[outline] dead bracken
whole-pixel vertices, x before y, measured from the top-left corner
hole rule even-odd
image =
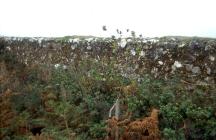
[[[106,138],[106,140],[115,140],[117,136],[120,139],[118,140],[160,140],[160,135],[158,115],[159,111],[160,110],[154,109],[153,108],[149,117],[146,117],[140,120],[132,121],[131,122],[128,118],[124,120],[118,120],[114,117],[110,118],[112,119],[107,120],[108,126],[107,130],[108,134],[108,135]],[[117,135],[116,134],[117,132]]]

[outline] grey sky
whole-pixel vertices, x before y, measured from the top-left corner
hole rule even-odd
[[[0,10],[0,35],[11,36],[55,36],[78,35],[110,36],[111,34],[115,34],[117,28],[124,32],[127,28],[145,36],[160,36],[171,35],[194,36],[216,37],[216,8],[214,8],[216,4],[216,0],[0,0],[1,7]],[[107,32],[102,32],[102,25],[106,25],[108,30]]]

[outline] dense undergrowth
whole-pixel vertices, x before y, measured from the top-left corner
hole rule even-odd
[[[109,111],[116,99],[118,95],[121,95],[121,117],[131,111],[131,120],[139,119],[148,116],[152,109],[155,108],[159,110],[159,126],[161,139],[170,140],[198,139],[203,140],[213,140],[216,136],[216,90],[215,85],[198,85],[182,81],[178,75],[165,79],[155,78],[149,74],[143,74],[142,80],[138,81],[123,77],[115,67],[115,61],[110,61],[106,65],[101,61],[96,62],[90,59],[82,60],[80,64],[76,66],[72,65],[65,67],[62,65],[55,67],[47,65],[38,65],[36,64],[28,66],[19,62],[10,52],[4,50],[4,46],[2,46],[0,60],[1,69],[0,78],[0,88],[1,92],[0,97],[0,139],[6,140],[13,139],[17,140],[34,139],[34,135],[37,133],[48,139],[64,140],[72,139],[81,140],[104,139],[107,135],[106,128]]]

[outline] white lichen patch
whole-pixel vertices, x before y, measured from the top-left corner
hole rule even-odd
[[[5,48],[9,51],[11,51],[11,47],[9,46],[8,46]]]
[[[95,39],[93,38],[88,38],[84,40],[88,41],[86,42],[90,42]]]
[[[134,57],[136,55],[136,51],[133,49],[132,48],[131,53]]]
[[[173,65],[173,66],[177,68],[181,68],[182,66],[182,65],[179,61],[175,61]]]
[[[74,43],[79,43],[79,38],[76,38],[74,39],[73,40]]]
[[[209,58],[211,61],[215,61],[215,57],[210,55]]]
[[[141,51],[139,55],[142,57],[146,56],[145,55],[145,52],[143,51]]]
[[[67,66],[65,65],[63,65],[63,69],[67,69]]]
[[[211,70],[208,66],[206,70],[206,71],[209,76],[211,74]]]
[[[163,65],[163,62],[162,61],[158,61],[159,66],[160,65]]]
[[[127,44],[127,43],[126,39],[121,39],[120,43],[119,44],[121,48],[125,48]]]
[[[43,38],[38,38],[38,43],[41,44],[43,40]]]
[[[76,47],[73,45],[71,45],[71,49],[74,50],[75,50]]]
[[[177,46],[180,48],[182,48],[186,45],[183,43]]]
[[[181,68],[182,66],[182,65],[179,61],[175,61],[173,65],[171,66],[172,70],[171,73],[175,73],[174,72],[177,68]]]
[[[159,42],[159,40],[155,38],[150,39],[147,41],[151,41],[149,42],[153,43]]]
[[[55,68],[59,68],[60,66],[60,64],[55,64],[54,66]]]
[[[92,48],[93,47],[89,46],[88,45],[87,50],[91,50]]]

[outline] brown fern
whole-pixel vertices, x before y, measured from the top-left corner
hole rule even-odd
[[[115,140],[115,131],[116,131],[118,127],[124,131],[121,133],[120,134],[120,140],[160,140],[160,132],[158,126],[159,123],[158,118],[158,112],[160,112],[156,109],[153,109],[151,112],[150,116],[148,117],[143,118],[143,119],[130,122],[130,119],[126,119],[121,121],[119,119],[119,121],[114,117],[110,119],[107,121],[108,125],[108,130],[107,128],[108,135],[106,139],[107,140]]]
[[[12,110],[12,106],[10,100],[11,95],[12,97],[12,91],[9,89],[4,92],[5,93],[0,94],[0,128],[5,128],[10,126],[11,125],[15,115],[14,111]],[[3,135],[0,131],[0,139],[3,138]]]

